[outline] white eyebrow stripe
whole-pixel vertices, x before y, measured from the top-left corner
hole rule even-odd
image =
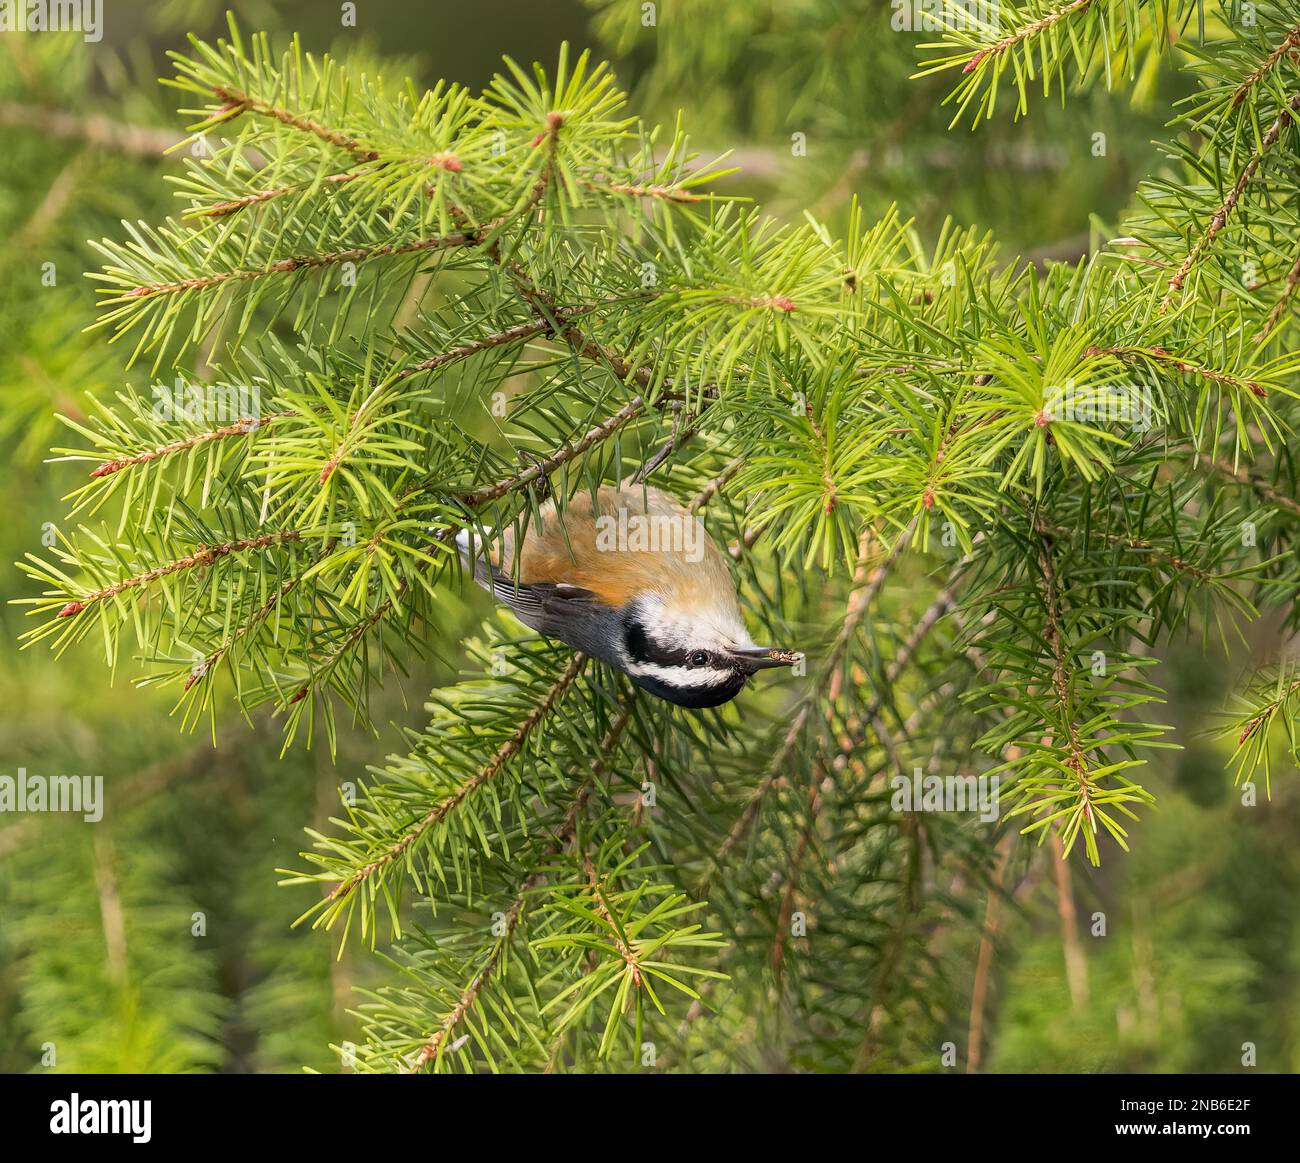
[[[653,678],[679,688],[703,687],[720,685],[731,677],[732,671],[709,668],[694,668],[677,665],[665,665],[647,662],[632,662],[626,668],[630,675]]]

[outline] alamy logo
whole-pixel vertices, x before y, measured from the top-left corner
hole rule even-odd
[[[999,0],[891,0],[891,27],[894,31],[909,32],[940,32],[944,31],[997,33],[1001,29]]]
[[[896,812],[922,812],[977,813],[982,822],[991,823],[999,817],[1000,776],[953,776],[923,775],[921,767],[915,767],[911,776],[897,775],[891,778],[891,808]]]
[[[103,817],[103,780],[101,776],[45,776],[28,773],[25,768],[19,767],[16,776],[0,775],[0,812],[63,812],[81,814],[85,822],[98,822]]]
[[[134,1143],[148,1143],[151,1139],[151,1100],[82,1099],[76,1091],[68,1099],[59,1099],[51,1103],[50,1130],[52,1134],[130,1134]]]
[[[619,508],[616,515],[604,514],[596,519],[596,538],[595,547],[598,552],[668,552],[680,554],[689,562],[697,563],[703,559],[706,534],[702,521],[697,517],[685,514],[655,514],[631,513],[625,508]]]
[[[1041,414],[1045,422],[1066,421],[1092,424],[1109,423],[1124,423],[1138,433],[1150,431],[1154,424],[1155,410],[1153,394],[1149,386],[1133,384],[1110,384],[1082,386],[1068,380],[1064,385],[1049,388]]]
[[[0,32],[79,32],[86,43],[98,43],[103,37],[102,14],[102,0],[0,0]]]
[[[150,412],[155,419],[165,422],[192,422],[232,424],[258,420],[261,416],[260,388],[256,385],[210,384],[192,384],[178,376],[173,385],[157,384],[150,389],[155,401]]]

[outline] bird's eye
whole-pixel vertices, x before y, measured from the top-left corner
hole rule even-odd
[[[690,655],[689,661],[692,665],[701,667],[707,665],[709,661],[709,654],[704,651],[696,651]]]

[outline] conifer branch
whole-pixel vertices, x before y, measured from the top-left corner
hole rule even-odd
[[[448,1038],[476,1004],[482,992],[490,983],[523,918],[530,896],[548,880],[547,864],[563,853],[574,841],[582,815],[594,784],[608,769],[618,744],[630,720],[631,702],[624,700],[617,715],[601,741],[591,770],[578,787],[562,822],[535,868],[526,878],[504,916],[501,936],[494,942],[483,964],[443,1022],[407,1067],[406,1073],[416,1073],[437,1060]]]
[[[509,327],[402,368],[396,372],[394,378],[399,380],[424,372],[438,369],[447,365],[491,349],[512,344],[549,333],[552,325],[548,320],[534,320]],[[594,306],[557,307],[557,317],[564,320],[581,316],[595,310]]]
[[[128,590],[145,587],[152,582],[175,573],[200,567],[209,567],[227,555],[262,549],[301,539],[301,533],[295,529],[238,540],[198,547],[193,553],[116,582],[108,586],[81,595],[62,609],[57,616],[62,618],[79,614],[95,602],[113,598]]]
[[[482,992],[491,982],[511,942],[523,916],[528,895],[545,881],[545,873],[539,870],[527,878],[504,915],[501,934],[494,942],[487,957],[477,973],[441,1025],[407,1065],[404,1074],[418,1074],[428,1065],[438,1059],[448,1038],[459,1024],[474,1008]]]
[[[881,956],[867,1011],[867,1032],[853,1066],[854,1073],[865,1073],[876,1058],[879,1047],[879,1030],[890,989],[903,961],[902,955],[907,936],[916,919],[920,904],[921,874],[921,842],[920,829],[914,815],[906,814],[899,825],[907,845],[905,878],[902,885],[897,921]]]
[[[294,415],[292,411],[284,411],[261,417],[242,419],[231,424],[191,435],[158,447],[100,463],[89,475],[94,479],[102,478],[142,464],[147,464],[177,453],[186,453],[211,442],[239,436],[245,436],[263,427]]]
[[[1148,539],[1129,537],[1093,528],[1088,531],[1088,535],[1099,539],[1110,545],[1141,553],[1145,557],[1161,561],[1177,571],[1199,580],[1205,580],[1221,576],[1200,567],[1185,558],[1161,548]],[[1081,536],[1080,532],[1054,523],[1045,523],[1042,527],[1043,531],[1056,537]]]
[[[1237,465],[1217,457],[1211,463],[1214,469],[1222,475],[1249,487],[1262,499],[1280,509],[1292,517],[1300,518],[1300,502],[1281,492],[1266,479],[1242,466]]]
[[[1232,108],[1239,106],[1249,95],[1257,83],[1271,73],[1276,67],[1291,51],[1300,45],[1300,25],[1290,30],[1281,42],[1274,48],[1260,65],[1244,78],[1234,94],[1232,101]]]
[[[217,121],[231,120],[247,112],[266,118],[313,136],[363,161],[378,160],[379,154],[347,135],[304,116],[230,87],[214,86],[211,93],[225,105],[213,119]]]
[[[428,830],[439,825],[477,789],[495,777],[504,766],[519,753],[542,722],[578,679],[587,661],[582,653],[575,653],[564,670],[510,737],[501,745],[485,765],[453,793],[437,803],[421,818],[405,830],[401,838],[382,853],[337,885],[330,893],[328,899],[333,901],[346,897],[359,885],[403,856],[412,845]]]
[[[1267,390],[1257,382],[1243,379],[1232,374],[1203,366],[1182,358],[1158,346],[1144,347],[1100,347],[1094,346],[1087,349],[1086,354],[1093,356],[1114,356],[1129,362],[1141,359],[1146,359],[1213,383],[1249,391],[1260,399],[1267,396]]]
[[[276,590],[272,592],[256,610],[237,627],[214,649],[205,658],[202,666],[193,669],[184,682],[186,691],[213,671],[223,658],[227,657],[237,642],[246,637],[262,624],[305,579],[307,570],[288,577]],[[334,543],[331,539],[322,547],[321,558],[332,550]]]
[[[975,72],[987,59],[997,57],[1025,41],[1035,37],[1062,21],[1084,12],[1092,6],[1094,0],[1071,0],[1071,2],[1057,9],[1050,11],[1040,18],[1025,25],[1009,35],[977,52],[963,67],[963,73]]]
[[[781,744],[713,858],[711,868],[720,867],[749,832],[768,793],[786,779],[785,766],[794,753],[816,705],[816,691],[807,695],[793,718]],[[870,576],[865,585],[851,592],[845,613],[826,661],[820,673],[832,682],[842,663],[849,644],[883,584],[889,571],[910,539],[916,523],[916,519],[895,542],[885,559]],[[869,549],[869,539],[864,535],[863,554]]]
[[[461,496],[460,502],[468,508],[477,508],[530,485],[609,438],[646,410],[646,403],[642,397],[636,395],[621,408],[591,428],[576,440],[511,476]]]
[[[1287,274],[1281,295],[1270,310],[1264,323],[1253,340],[1254,345],[1258,346],[1264,343],[1275,331],[1296,295],[1297,288],[1300,288],[1300,253]]]
[[[627,196],[635,198],[657,199],[682,204],[698,203],[703,200],[702,196],[693,193],[679,185],[642,185],[615,183],[605,183],[584,179],[583,186],[595,192]]]
[[[1060,717],[1060,725],[1067,754],[1066,764],[1076,776],[1078,793],[1077,813],[1081,816],[1091,834],[1096,831],[1092,802],[1092,786],[1087,755],[1079,736],[1070,689],[1072,661],[1065,643],[1065,632],[1060,605],[1059,584],[1053,560],[1050,530],[1040,514],[1035,520],[1038,559],[1043,579],[1043,596],[1045,616],[1044,636],[1052,652],[1050,683]]]
[[[184,722],[216,711],[216,683],[194,686],[224,664],[240,709],[267,706],[335,743],[340,703],[369,728],[371,691],[423,649],[463,650],[492,671],[435,689],[428,723],[313,845],[306,916],[375,941],[386,907],[401,984],[383,983],[365,1004],[359,1070],[625,1068],[673,1022],[685,1069],[820,1062],[876,1070],[966,1022],[972,1071],[983,1055],[999,893],[974,917],[990,868],[988,827],[882,807],[881,783],[929,744],[935,773],[980,751],[1014,777],[1024,828],[999,844],[998,879],[1024,834],[1097,857],[1100,828],[1124,846],[1119,814],[1154,797],[1129,777],[1160,728],[1129,712],[1159,699],[1157,645],[1211,633],[1288,591],[1292,529],[1270,527],[1267,551],[1239,543],[1232,526],[1262,501],[1294,520],[1285,452],[1255,472],[1297,422],[1293,353],[1253,354],[1286,323],[1300,283],[1290,239],[1295,102],[1281,86],[1297,32],[1268,11],[1259,31],[1215,30],[1232,52],[1195,54],[1199,95],[1176,115],[1186,176],[1153,177],[1130,228],[1156,259],[1005,265],[988,234],[851,211],[844,239],[812,221],[784,226],[703,189],[683,129],[669,137],[630,118],[607,70],[563,53],[554,75],[509,64],[480,97],[441,84],[426,94],[233,35],[178,62],[178,88],[198,96],[202,130],[247,116],[235,140],[184,167],[189,212],[101,245],[111,303],[102,320],[152,354],[230,361],[269,401],[259,419],[173,426],[129,390],[75,420],[87,448],[58,451],[88,464],[73,509],[105,513],[104,531],[82,525],[25,569],[42,584],[39,636],[60,649],[102,631],[112,663],[134,636],[148,681],[184,681]],[[737,559],[762,535],[769,550],[737,572],[745,623],[755,634],[818,626],[822,655],[802,686],[780,671],[749,684],[739,704],[708,715],[662,707],[601,668],[495,618],[475,632],[439,587],[457,579],[456,533],[523,530],[548,491],[561,514],[572,489],[648,478],[668,465],[694,487],[691,514],[734,491],[725,520]],[[945,30],[940,68],[966,67],[952,99],[990,114],[1000,84],[1064,80],[1128,71],[1154,30],[1179,33],[1191,0],[1122,9],[1110,0],[1031,0],[1001,29]],[[1101,389],[1122,364],[1161,380],[1171,401],[1164,440],[1043,412],[1055,384]],[[1226,730],[1242,773],[1267,762],[1300,691],[1287,659],[1256,681]],[[979,954],[970,1013],[943,986],[951,972],[925,927],[967,922]],[[903,550],[934,541],[964,554],[920,600],[897,582]],[[1241,293],[1212,255],[1248,226],[1265,272]],[[1171,454],[1214,448],[1214,470],[1255,495],[1170,473]],[[793,913],[816,904],[816,970],[794,954]],[[406,926],[411,883],[438,906],[437,930]],[[1098,673],[1079,666],[1092,645],[1140,641]],[[307,275],[370,259],[365,285]],[[705,908],[732,947],[676,917]],[[499,900],[503,926],[456,928]],[[621,758],[627,792],[593,789]],[[636,796],[634,773],[666,791],[661,806]],[[712,986],[720,1020],[690,1028]],[[1225,293],[1188,297],[1197,277]]]
[[[1177,293],[1182,290],[1189,275],[1224,228],[1263,160],[1277,142],[1285,128],[1295,120],[1295,111],[1300,110],[1300,92],[1289,98],[1262,138],[1258,147],[1247,162],[1223,201],[1213,215],[1208,225],[1196,239],[1174,275],[1169,279],[1167,291],[1160,305],[1160,313],[1165,313],[1173,303]]]
[[[169,283],[143,284],[119,295],[102,300],[106,306],[134,299],[207,290],[231,282],[243,282],[276,275],[323,268],[347,262],[360,263],[374,259],[430,251],[441,251],[479,244],[483,236],[478,232],[467,231],[397,243],[388,243],[367,247],[355,247],[337,251],[296,256],[274,261],[262,267],[231,270]]]
[[[304,192],[312,187],[309,183],[302,183],[296,185],[284,186],[253,192],[238,198],[224,200],[193,212],[198,216],[218,218],[226,217],[255,205],[259,205],[274,199]],[[341,173],[327,175],[320,179],[321,183],[331,186],[343,185],[355,181],[364,175],[365,171],[354,170]]]

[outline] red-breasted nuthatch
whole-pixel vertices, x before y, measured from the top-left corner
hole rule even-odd
[[[558,515],[551,499],[540,507],[540,525],[532,517],[517,550],[513,528],[502,533],[499,547],[485,558],[479,555],[476,538],[466,529],[456,538],[464,560],[474,562],[474,578],[528,626],[625,672],[637,686],[678,705],[695,708],[716,706],[734,698],[758,669],[794,664],[798,653],[755,646],[745,627],[731,574],[700,520],[663,491],[652,487],[629,485],[600,487],[594,499],[589,491],[579,492]]]

